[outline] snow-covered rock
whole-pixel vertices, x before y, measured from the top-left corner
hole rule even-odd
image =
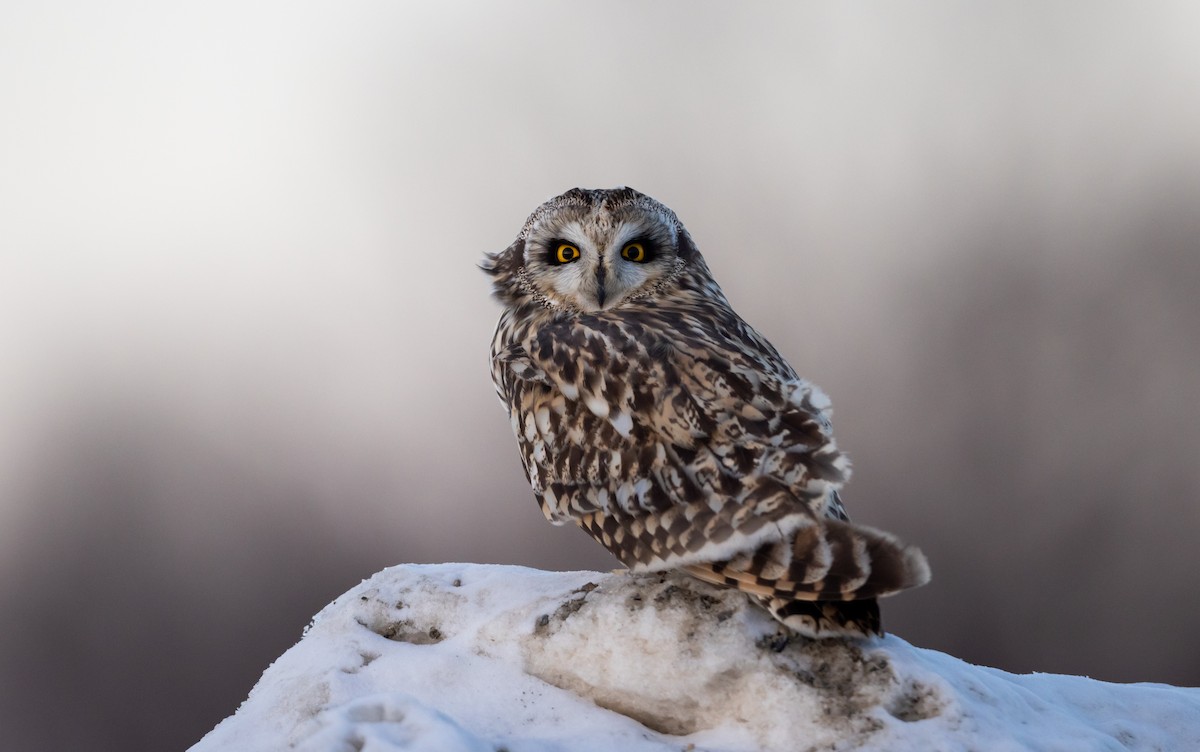
[[[1148,684],[1117,685],[1071,676],[1010,674],[909,645],[895,636],[859,643],[795,639],[781,648],[774,622],[737,592],[714,588],[682,575],[634,576],[585,572],[553,573],[508,566],[448,564],[390,567],[337,599],[318,614],[300,642],[269,667],[242,706],[192,748],[192,752],[301,750],[307,752],[422,750],[442,752],[522,752],[639,750],[886,750],[890,752],[950,750],[1200,750],[1200,690]]]

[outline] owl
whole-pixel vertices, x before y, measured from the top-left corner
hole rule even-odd
[[[504,305],[491,347],[492,376],[499,398],[507,410],[533,494],[550,523],[578,525],[634,573],[678,569],[709,583],[746,591],[791,631],[814,638],[882,634],[877,598],[928,582],[930,570],[922,553],[885,532],[850,522],[838,494],[851,469],[832,437],[829,399],[811,383],[799,377],[774,346],[734,312],[691,237],[672,209],[630,188],[590,190],[576,188],[542,204],[528,218],[516,240],[502,252],[487,254],[481,266],[493,279],[494,296]]]

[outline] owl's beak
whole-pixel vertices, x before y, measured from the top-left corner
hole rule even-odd
[[[596,276],[597,283],[596,294],[598,308],[603,309],[606,296],[605,284],[606,272],[606,268],[603,264],[597,265]]]

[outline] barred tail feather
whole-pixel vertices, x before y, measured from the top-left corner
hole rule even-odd
[[[928,582],[930,575],[925,557],[917,548],[905,545],[890,534],[864,526],[826,519],[820,523],[801,528],[788,540],[767,542],[754,551],[729,560],[691,565],[684,568],[701,579],[763,595],[787,595],[799,600],[857,600],[887,596]]]
[[[873,528],[829,519],[799,529],[788,539],[765,543],[754,551],[729,560],[688,565],[683,569],[699,579],[755,594],[778,620],[794,630],[810,636],[830,636],[836,634],[863,635],[880,633],[878,609],[874,599],[927,583],[931,575],[924,555],[915,547],[907,546],[893,536]]]

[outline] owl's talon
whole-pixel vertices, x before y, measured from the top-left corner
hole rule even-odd
[[[770,649],[776,653],[780,653],[790,644],[791,638],[791,634],[783,630],[779,630],[769,644]]]

